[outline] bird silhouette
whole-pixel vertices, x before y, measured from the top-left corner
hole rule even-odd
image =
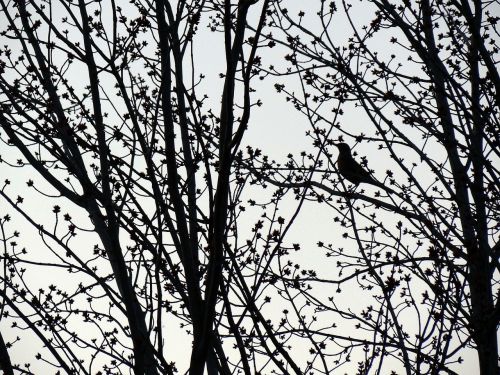
[[[339,155],[337,161],[337,165],[339,172],[339,174],[347,180],[356,185],[362,183],[366,183],[381,187],[383,187],[383,185],[372,177],[369,172],[362,167],[353,157],[349,145],[345,143],[336,143],[335,145],[339,150]]]

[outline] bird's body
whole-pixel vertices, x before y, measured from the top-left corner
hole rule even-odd
[[[334,145],[336,145],[339,150],[339,155],[337,161],[337,165],[340,175],[350,182],[356,185],[362,183],[366,183],[378,186],[382,185],[371,176],[369,172],[364,169],[352,156],[350,148],[346,143],[338,143]]]

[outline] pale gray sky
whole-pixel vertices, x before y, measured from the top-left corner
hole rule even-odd
[[[304,134],[310,128],[305,117],[298,113],[282,94],[277,94],[273,84],[284,82],[290,87],[295,87],[299,95],[299,86],[295,78],[269,77],[262,81],[254,80],[252,86],[258,91],[251,96],[262,99],[263,107],[254,107],[247,132],[242,143],[242,150],[247,145],[259,148],[273,159],[285,163],[287,153],[297,155],[303,150],[314,152],[314,148]],[[350,252],[356,252],[354,242],[342,238],[342,231],[332,219],[338,214],[328,206],[307,202],[285,240],[287,244],[299,242],[304,250],[289,257],[307,269],[316,269],[320,278],[337,278],[336,259],[326,258],[323,249],[318,248],[317,242],[333,243],[337,247],[343,246]],[[207,77],[197,91],[209,95],[207,104],[218,114],[223,81],[218,75],[226,69],[221,35],[209,32],[205,27],[208,19],[202,19],[195,44],[196,74],[203,74]],[[46,191],[50,191],[31,168],[10,168],[4,162],[0,167],[0,176],[12,181],[9,191],[18,191],[25,199],[23,206],[30,208],[30,213],[48,228],[55,221],[51,210],[54,204],[62,205],[62,213],[68,212],[81,227],[90,228],[91,224],[86,214],[67,203],[55,199],[43,198],[27,189],[26,180],[33,179]],[[29,260],[57,260],[42,242],[35,230],[0,199],[0,216],[8,213],[14,216],[9,228],[20,228],[21,236],[17,240],[20,246],[29,249]],[[179,327],[179,323],[170,316],[166,326],[166,344],[167,360],[176,362],[180,373],[185,373],[189,360],[190,340]],[[51,269],[48,273],[32,266],[32,271],[27,272],[25,282],[35,289],[54,284],[62,286],[69,291],[75,288],[82,280],[74,278],[65,271]],[[41,343],[35,337],[14,345],[11,350],[12,360],[17,363],[32,362],[32,372],[39,374],[47,373],[49,367],[40,361],[33,361],[33,354],[42,351]],[[376,143],[363,143],[356,148],[358,154],[371,156],[369,167],[375,170],[375,176],[382,181],[386,170],[396,166],[387,155],[378,153]],[[338,121],[355,133],[375,134],[373,127],[368,126],[367,117],[361,110],[351,107]],[[353,284],[352,289],[339,294],[336,301],[354,312],[359,311],[366,306],[370,293],[362,292]],[[90,233],[79,232],[77,238],[71,242],[72,249],[84,258],[91,258],[93,246],[98,243],[97,235]],[[240,221],[242,239],[251,234],[251,228],[261,212],[255,209],[249,209]],[[373,17],[373,10],[371,4],[366,2],[356,3],[356,22],[363,25]],[[477,372],[477,362],[474,351],[464,351],[465,363],[456,369],[459,373],[472,374]],[[348,25],[341,17],[337,17],[338,22],[332,22],[333,34],[339,43],[350,36]],[[264,65],[272,63],[278,66],[282,65],[285,48],[277,48],[263,52]],[[332,284],[317,284],[313,291],[318,298],[325,299],[332,294]],[[290,217],[297,203],[291,196],[285,200],[280,212],[285,218]],[[1,321],[0,326],[7,339],[11,339],[18,335],[29,336],[29,332],[21,333],[8,327],[7,322]],[[0,153],[5,160],[15,161],[19,157],[13,150],[0,143]],[[387,48],[387,39],[372,41],[382,57],[394,52]],[[278,317],[283,307],[277,303],[266,306],[263,311],[270,317]],[[310,2],[287,2],[290,12],[298,12],[302,7],[307,13]],[[308,358],[308,347],[296,347],[293,353],[295,358]],[[350,326],[346,324],[335,331],[346,335],[360,335]],[[75,329],[83,336],[91,334],[86,325],[74,322]],[[384,213],[384,222],[395,224],[400,218],[391,213]],[[81,80],[75,63],[74,86],[86,85],[86,80]],[[415,315],[404,317],[407,329],[411,332],[415,321]],[[14,54],[19,51],[16,41],[8,41],[0,36],[0,44],[11,44]],[[308,15],[308,27],[315,28],[317,20],[312,10]],[[357,360],[353,359],[350,367],[342,367],[342,372],[354,373]],[[416,169],[423,179],[430,178],[428,171]],[[60,17],[64,12],[54,8],[54,18]],[[368,194],[376,192],[376,188],[366,187]],[[61,218],[60,229],[66,229],[66,223]],[[342,133],[333,131],[332,138],[336,138]],[[416,159],[415,155],[404,155],[409,159]],[[110,85],[108,94],[113,95],[114,91]],[[264,200],[269,191],[260,196]],[[350,144],[354,143],[352,139],[346,139]],[[121,105],[119,99],[114,104]],[[0,18],[0,24],[6,21]]]

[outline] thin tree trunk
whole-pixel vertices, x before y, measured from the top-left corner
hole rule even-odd
[[[4,375],[14,375],[14,373],[7,348],[2,335],[0,332],[0,370],[2,370]]]

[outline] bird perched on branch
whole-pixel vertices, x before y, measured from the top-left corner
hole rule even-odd
[[[384,185],[373,178],[368,171],[363,168],[353,157],[349,145],[345,143],[336,143],[335,145],[339,150],[339,155],[337,161],[337,165],[339,172],[339,174],[347,180],[356,185],[362,183],[366,183],[381,187],[384,187]]]

